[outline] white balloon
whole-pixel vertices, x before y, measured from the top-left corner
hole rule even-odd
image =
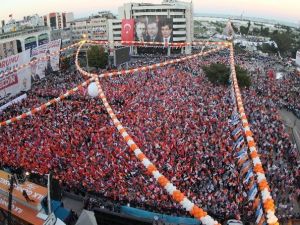
[[[92,97],[97,97],[99,95],[99,91],[97,86],[95,82],[93,82],[89,84],[88,89],[88,94]]]

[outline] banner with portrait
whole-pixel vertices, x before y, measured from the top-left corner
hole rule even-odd
[[[56,71],[59,71],[59,62],[60,54],[56,54],[52,56],[50,54],[54,52],[59,51],[61,47],[61,39],[57,40],[51,41],[43,45],[39,46],[36,48],[32,49],[31,54],[31,61],[33,61],[42,57],[46,57],[46,60],[38,61],[40,62],[31,65],[31,75],[33,80],[38,80],[43,78],[47,76]]]
[[[30,89],[31,88],[30,69],[26,67],[18,71],[10,73],[6,75],[2,75],[0,78],[0,92],[1,98],[11,97],[15,95],[16,95],[22,91],[26,91]],[[24,64],[29,63],[30,59],[30,50],[26,50],[26,51],[20,53],[0,60],[0,73],[3,73],[15,69]]]
[[[137,41],[148,42],[158,42],[162,43],[163,47],[167,48],[170,42],[173,42],[173,19],[171,18],[167,18],[167,16],[143,16],[135,19],[135,40]],[[145,53],[151,53],[151,52],[155,53],[160,52],[161,48],[141,48],[139,49],[147,52]]]

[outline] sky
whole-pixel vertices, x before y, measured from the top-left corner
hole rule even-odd
[[[88,16],[99,11],[105,10],[109,10],[116,14],[118,11],[118,7],[127,2],[161,3],[163,0],[4,0],[0,8],[0,19],[8,20],[10,14],[13,14],[13,18],[20,19],[24,16],[35,14],[43,15],[52,12],[73,12],[76,19],[84,16]],[[208,13],[217,14],[240,15],[243,13],[246,16],[287,21],[299,24],[300,22],[300,0],[193,0],[195,13]]]

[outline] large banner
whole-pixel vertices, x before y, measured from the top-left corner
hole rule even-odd
[[[134,19],[123,19],[122,22],[121,39],[123,41],[134,41]]]
[[[47,60],[39,61],[38,63],[31,65],[31,75],[33,80],[37,80],[41,79],[55,71],[59,71],[59,62],[60,54],[55,54],[54,56],[50,56],[50,54],[56,51],[59,51],[61,47],[61,40],[59,39],[60,40],[50,41],[49,43],[39,46],[31,51],[31,61],[43,57],[47,56]]]
[[[135,41],[156,42],[162,42],[166,43],[173,42],[173,20],[172,18],[168,18],[165,16],[143,16],[145,17],[140,17],[136,19],[135,20]]]
[[[167,48],[170,42],[173,42],[173,20],[172,18],[168,18],[165,16],[144,16],[135,19],[135,39],[136,41],[147,42],[159,42],[163,43],[164,48],[150,48],[138,47],[137,49],[138,53],[150,53],[155,54],[159,53],[162,54],[166,54],[167,52]]]
[[[22,91],[26,91],[30,89],[31,88],[31,84],[30,69],[27,67],[24,68],[16,72],[11,73],[7,75],[3,76],[0,77],[0,94],[1,98],[10,97],[11,97],[17,94]],[[4,59],[0,60],[0,73],[6,72],[16,68],[24,64],[29,63],[30,59],[30,50],[28,50],[21,53],[8,57]]]

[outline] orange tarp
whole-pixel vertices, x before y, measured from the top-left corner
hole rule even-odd
[[[13,200],[12,203],[12,214],[18,218],[31,224],[36,225],[42,225],[44,222],[45,221],[37,217],[38,211],[34,210],[23,205]],[[2,210],[8,211],[8,197],[4,196],[5,195],[0,194],[0,208],[4,209]]]
[[[13,199],[22,204],[38,211],[41,209],[41,202],[43,198],[47,196],[47,188],[38,185],[27,181],[22,184],[18,185],[14,184],[13,195]],[[10,174],[6,172],[0,170],[0,193],[3,195],[8,197],[10,184],[8,176],[10,176]],[[23,195],[23,190],[25,190],[28,196],[34,202],[27,202]]]

